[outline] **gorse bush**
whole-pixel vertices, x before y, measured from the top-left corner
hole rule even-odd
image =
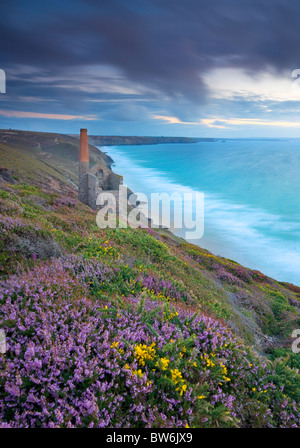
[[[134,248],[137,252],[147,256],[152,260],[156,262],[164,262],[174,258],[169,252],[168,247],[163,243],[155,238],[147,232],[140,229],[108,229],[108,235],[111,235],[115,241],[119,244],[125,245]]]

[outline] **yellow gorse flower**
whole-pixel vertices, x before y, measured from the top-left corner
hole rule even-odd
[[[143,376],[143,373],[141,369],[137,369],[139,370],[132,370],[132,374],[138,376],[140,378],[144,377]]]
[[[155,366],[159,367],[163,370],[167,370],[168,366],[170,362],[170,360],[168,358],[164,357],[162,358],[160,358],[160,360],[156,362]]]
[[[222,369],[222,371],[223,379],[227,382],[231,381],[232,380],[228,377],[228,373],[227,368],[221,361],[220,365]]]
[[[183,380],[182,377],[182,376],[181,372],[177,369],[171,369],[171,377],[172,381],[176,384],[181,381]]]
[[[155,347],[154,349],[155,343],[153,342],[149,347],[145,344],[141,344],[137,345],[134,349],[134,355],[135,357],[138,361],[141,366],[144,366],[146,360],[153,360],[155,356],[156,352]]]
[[[207,353],[203,353],[205,354],[200,356],[201,359],[206,361],[206,367],[211,367],[211,368],[215,366],[215,364],[210,358],[209,360],[209,355]],[[215,355],[211,354],[212,357],[215,357],[213,356]]]
[[[178,388],[175,389],[180,392],[180,396],[182,396],[186,390],[187,389],[187,385],[185,384],[180,385]]]

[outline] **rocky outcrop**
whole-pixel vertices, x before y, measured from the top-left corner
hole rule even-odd
[[[11,184],[15,184],[16,183],[11,173],[8,169],[1,167],[0,168],[0,180],[11,183]]]

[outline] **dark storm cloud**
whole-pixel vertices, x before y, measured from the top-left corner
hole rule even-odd
[[[171,98],[183,98],[197,102],[205,97],[205,88],[201,80],[201,74],[215,67],[241,67],[247,70],[261,70],[270,66],[277,70],[298,68],[300,64],[299,44],[300,20],[300,2],[296,0],[204,0],[144,0],[74,1],[47,2],[36,1],[19,1],[5,2],[0,19],[0,34],[2,50],[1,66],[9,68],[13,64],[32,66],[55,73],[67,69],[76,71],[81,66],[97,64],[109,64],[115,66],[130,80],[141,84],[153,90],[153,95],[161,93]]]

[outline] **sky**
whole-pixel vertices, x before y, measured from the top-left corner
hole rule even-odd
[[[36,0],[2,0],[0,20],[0,69],[5,71],[7,93],[0,93],[0,128],[6,128],[78,134],[80,127],[88,128],[90,135],[142,135],[241,138],[264,137],[300,138],[300,0],[83,0],[53,0],[47,3]],[[4,82],[0,71],[0,86]]]

